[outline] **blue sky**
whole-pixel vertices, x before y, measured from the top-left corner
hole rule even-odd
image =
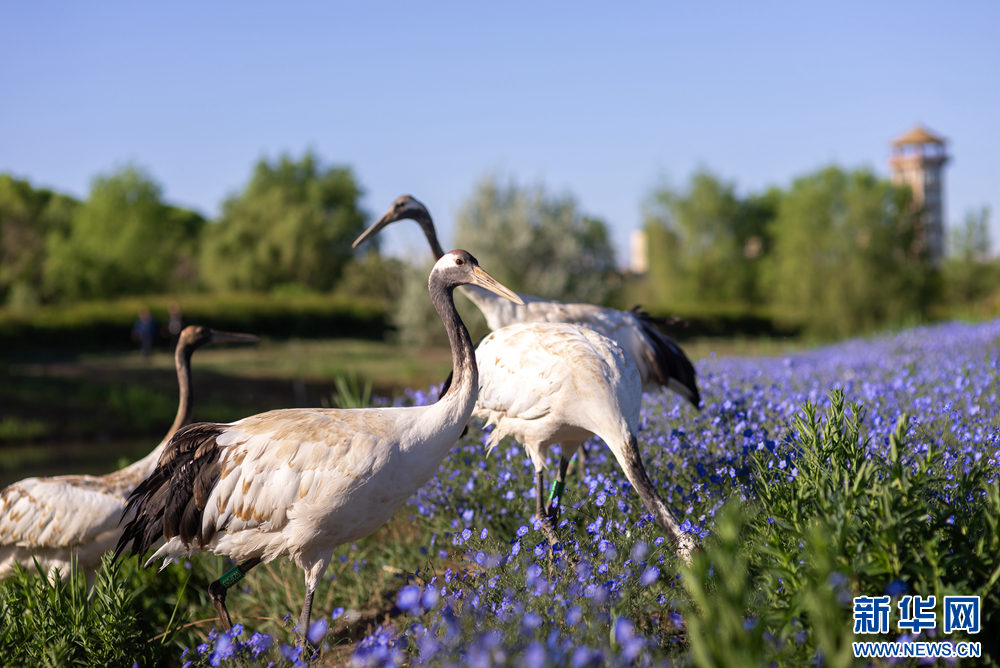
[[[0,10],[0,170],[83,197],[92,178],[131,161],[144,167],[164,186],[167,199],[215,215],[225,197],[243,187],[257,158],[312,148],[328,162],[352,166],[365,190],[364,208],[378,216],[398,194],[409,192],[430,206],[447,247],[454,216],[477,182],[492,172],[576,195],[586,212],[605,218],[624,261],[629,232],[641,224],[641,203],[652,187],[666,180],[680,186],[701,165],[736,183],[742,193],[778,184],[832,162],[887,172],[888,141],[920,121],[948,138],[953,159],[946,174],[947,219],[957,223],[971,207],[992,206],[995,248],[1000,242],[1000,3],[843,2],[829,3],[412,3],[394,2],[221,3],[5,3]],[[426,246],[414,226],[396,225],[387,233],[387,251],[426,257]]]

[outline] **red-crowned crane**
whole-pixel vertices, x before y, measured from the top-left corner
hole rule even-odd
[[[259,340],[256,336],[215,331],[205,327],[189,326],[181,332],[175,351],[175,363],[179,387],[179,403],[175,420],[163,440],[149,455],[118,471],[103,476],[73,475],[25,479],[0,490],[0,578],[12,576],[15,562],[31,572],[35,569],[34,559],[49,576],[58,568],[63,580],[69,579],[74,558],[86,576],[88,587],[92,586],[104,553],[114,548],[120,534],[120,521],[127,497],[138,484],[152,472],[167,441],[182,427],[190,423],[193,410],[193,396],[190,365],[193,352],[204,345],[223,342],[253,342]]]
[[[525,447],[536,471],[536,516],[555,525],[570,459],[584,441],[595,435],[605,441],[649,512],[653,514],[680,558],[688,562],[695,545],[691,535],[683,532],[658,495],[643,466],[637,441],[642,395],[640,375],[631,357],[614,341],[587,328],[567,324],[547,323],[517,323],[492,332],[478,345],[476,352],[481,388],[473,414],[494,427],[487,444],[488,453],[508,434]],[[548,502],[543,508],[545,458],[549,446],[559,442],[561,453],[558,473],[550,491]]]
[[[146,565],[160,558],[175,558],[202,552],[228,556],[240,563],[210,585],[209,593],[227,631],[232,625],[225,603],[226,590],[259,563],[285,556],[305,572],[306,593],[298,628],[302,644],[306,642],[314,592],[337,547],[375,532],[435,472],[469,421],[480,385],[472,343],[454,305],[453,291],[459,285],[477,285],[519,303],[518,297],[482,270],[473,256],[460,249],[442,255],[431,271],[428,282],[432,301],[449,334],[455,378],[450,391],[435,404],[419,407],[350,409],[285,409],[255,415],[230,424],[196,424],[178,432],[167,445],[154,472],[132,493],[127,506],[135,512],[115,550],[118,557],[131,544],[132,553],[141,556],[153,545],[160,545]]]
[[[694,368],[687,356],[674,340],[659,330],[657,325],[663,321],[652,317],[637,307],[630,311],[625,311],[582,303],[562,303],[520,294],[524,305],[515,305],[469,285],[461,290],[472,301],[486,317],[489,328],[494,331],[511,324],[525,322],[546,322],[576,324],[598,332],[615,341],[631,356],[639,371],[644,391],[654,391],[665,386],[682,396],[697,408],[701,402]],[[403,195],[396,199],[391,208],[353,243],[356,248],[389,224],[404,219],[414,220],[420,225],[436,259],[443,254],[432,219],[426,207],[410,195]]]

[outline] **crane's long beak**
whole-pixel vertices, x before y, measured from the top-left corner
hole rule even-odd
[[[250,334],[224,332],[212,330],[211,337],[211,343],[222,343],[226,342],[241,343],[254,343],[260,340],[258,336]]]
[[[516,304],[520,305],[524,305],[523,300],[515,293],[501,284],[486,272],[480,266],[474,266],[472,274],[472,283],[491,291],[498,295],[503,297]]]
[[[397,219],[394,215],[394,210],[390,209],[376,222],[361,234],[352,244],[352,248],[356,248],[372,237],[378,234],[381,229],[392,222],[396,222]]]

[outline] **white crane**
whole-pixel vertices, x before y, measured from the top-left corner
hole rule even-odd
[[[351,409],[285,409],[255,415],[230,424],[195,424],[177,433],[167,445],[154,472],[132,493],[127,506],[135,512],[115,550],[118,557],[131,542],[132,553],[141,556],[154,544],[163,543],[145,565],[163,557],[171,558],[205,552],[228,556],[240,563],[209,586],[209,592],[225,629],[232,628],[225,602],[226,590],[259,563],[285,556],[305,571],[306,593],[298,628],[302,644],[308,629],[314,592],[337,546],[373,533],[434,474],[470,419],[479,387],[474,348],[454,305],[453,292],[458,285],[474,284],[518,302],[517,296],[488,275],[468,252],[457,249],[440,257],[429,276],[429,290],[435,307],[444,322],[451,346],[455,379],[449,392],[433,405],[419,407]]]
[[[519,323],[497,330],[486,337],[476,349],[481,388],[473,414],[495,426],[486,445],[489,453],[507,434],[523,445],[531,458],[536,472],[536,516],[547,523],[556,519],[569,463],[581,443],[596,434],[607,443],[623,471],[682,559],[689,562],[694,543],[690,535],[683,532],[654,489],[643,466],[637,443],[642,393],[639,372],[630,356],[614,341],[592,330],[574,325],[550,323]],[[545,458],[550,445],[557,443],[561,446],[559,470],[547,503],[543,508]]]
[[[485,291],[470,286],[462,289],[463,294],[473,301],[486,318],[489,328],[494,331],[511,324],[522,322],[548,322],[576,324],[598,332],[617,342],[632,358],[639,371],[644,391],[656,391],[663,385],[690,401],[697,408],[701,402],[693,365],[675,341],[657,328],[665,321],[654,318],[637,307],[629,311],[580,303],[567,304],[519,294],[524,304],[519,306],[497,298]],[[388,224],[405,219],[413,220],[420,225],[436,259],[443,254],[432,219],[426,207],[410,195],[403,195],[397,198],[389,210],[353,243],[356,247],[375,235]]]
[[[128,494],[153,470],[165,444],[180,428],[190,423],[193,409],[193,395],[190,367],[192,352],[205,345],[222,342],[252,342],[258,340],[257,336],[214,331],[205,327],[189,326],[182,331],[174,354],[179,387],[179,403],[175,420],[161,443],[149,455],[118,471],[103,476],[73,475],[25,479],[0,490],[0,579],[12,576],[15,562],[33,572],[35,559],[50,577],[57,568],[63,580],[68,580],[74,558],[86,576],[88,588],[92,586],[104,553],[113,549],[120,534],[119,524]]]

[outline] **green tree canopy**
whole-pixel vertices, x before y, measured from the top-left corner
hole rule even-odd
[[[163,201],[161,188],[147,173],[133,166],[128,166],[112,174],[95,178],[88,199],[74,211],[70,226],[65,232],[57,230],[49,233],[46,243],[48,257],[45,269],[45,285],[52,294],[62,299],[103,298],[129,294],[142,294],[179,289],[192,285],[196,279],[194,259],[204,218],[195,212],[168,205]]]
[[[618,281],[615,273],[614,254],[604,222],[582,214],[573,196],[552,196],[542,186],[524,187],[512,182],[502,185],[496,177],[488,177],[479,183],[458,214],[454,246],[469,250],[487,271],[510,288],[525,294],[567,302],[608,303]],[[408,268],[394,320],[403,343],[422,346],[447,344],[446,333],[428,297],[427,282],[431,264]],[[472,336],[477,338],[488,332],[484,317],[470,301],[460,297],[455,302]]]
[[[677,191],[667,186],[660,187],[651,194],[645,207],[645,227],[650,260],[650,275],[654,301],[663,306],[681,303],[756,303],[762,300],[758,277],[760,261],[770,246],[768,224],[775,214],[780,191],[773,189],[764,194],[741,199],[736,193],[734,184],[725,182],[705,169],[693,174],[685,191]]]
[[[771,230],[773,248],[765,264],[767,290],[778,318],[806,325],[809,330],[822,336],[847,336],[921,315],[929,298],[930,268],[916,232],[918,218],[909,189],[898,189],[864,169],[849,172],[837,167],[829,167],[795,180],[780,202]]]
[[[226,200],[220,221],[207,227],[201,266],[203,276],[214,288],[266,291],[285,284],[296,284],[323,291],[333,288],[352,256],[351,242],[364,230],[364,216],[358,205],[361,192],[350,167],[323,167],[315,155],[308,151],[297,161],[286,155],[273,162],[261,158],[244,192]]]
[[[511,181],[504,186],[493,176],[479,183],[458,214],[455,236],[455,245],[467,249],[499,280],[516,291],[548,299],[570,302],[605,303],[611,299],[615,285],[615,257],[606,226],[600,219],[584,215],[572,195],[555,196],[547,192],[543,186],[523,187]]]
[[[78,203],[75,199],[43,189],[35,189],[25,180],[16,179],[7,174],[0,174],[0,302],[15,306],[24,306],[36,303],[44,298],[43,281],[46,237],[51,233],[65,234],[68,230],[74,210]]]
[[[985,206],[978,211],[968,211],[962,225],[953,230],[949,256],[944,265],[944,287],[947,304],[968,306],[996,292],[1000,285],[1000,263],[992,257],[989,227],[990,209]]]

